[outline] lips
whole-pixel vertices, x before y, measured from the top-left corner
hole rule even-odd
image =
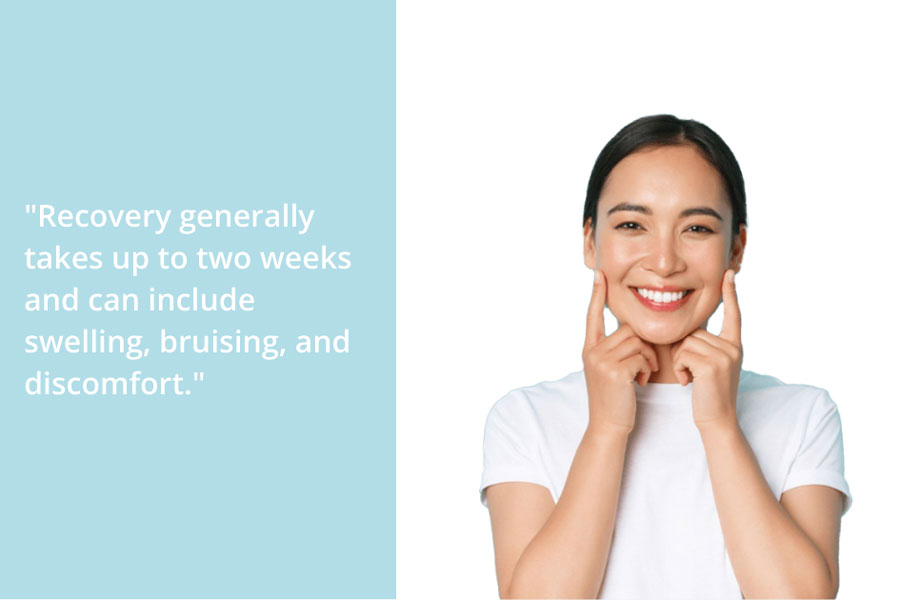
[[[644,297],[638,292],[638,288],[632,287],[633,294],[643,305],[653,310],[666,312],[676,310],[685,304],[691,296],[694,290],[692,289],[688,290],[680,300],[666,303],[659,303]]]

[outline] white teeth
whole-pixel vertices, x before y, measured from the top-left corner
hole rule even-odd
[[[642,288],[638,288],[638,292],[644,297],[658,303],[667,303],[680,300],[688,291],[675,292],[677,293],[669,292],[665,292],[653,291]]]

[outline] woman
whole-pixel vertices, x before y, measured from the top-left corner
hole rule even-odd
[[[716,133],[701,123],[664,114],[640,118],[620,130],[600,153],[590,178],[584,212],[584,261],[595,274],[583,354],[584,369],[557,380],[514,390],[496,402],[486,421],[481,499],[490,512],[500,597],[621,598],[835,597],[838,587],[838,543],[841,517],[853,503],[844,475],[840,416],[826,389],[785,383],[773,377],[742,369],[741,322],[733,275],[739,271],[746,242],[746,205],[742,173],[730,149]],[[707,321],[724,300],[724,324],[718,336],[706,331]],[[606,336],[603,315],[606,304],[619,323],[614,333]]]

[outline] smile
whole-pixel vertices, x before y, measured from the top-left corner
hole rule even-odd
[[[695,290],[691,289],[682,292],[666,292],[662,293],[658,292],[651,292],[647,290],[643,290],[643,296],[641,291],[637,288],[631,288],[634,294],[643,305],[654,310],[661,311],[670,311],[675,310],[684,305],[691,294]]]

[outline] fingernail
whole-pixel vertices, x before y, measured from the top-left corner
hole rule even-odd
[[[736,273],[732,270],[730,270],[728,274],[729,282],[732,283],[734,282],[735,274]]]
[[[600,274],[599,270],[594,269],[594,279],[595,283],[598,282],[600,282]]]

